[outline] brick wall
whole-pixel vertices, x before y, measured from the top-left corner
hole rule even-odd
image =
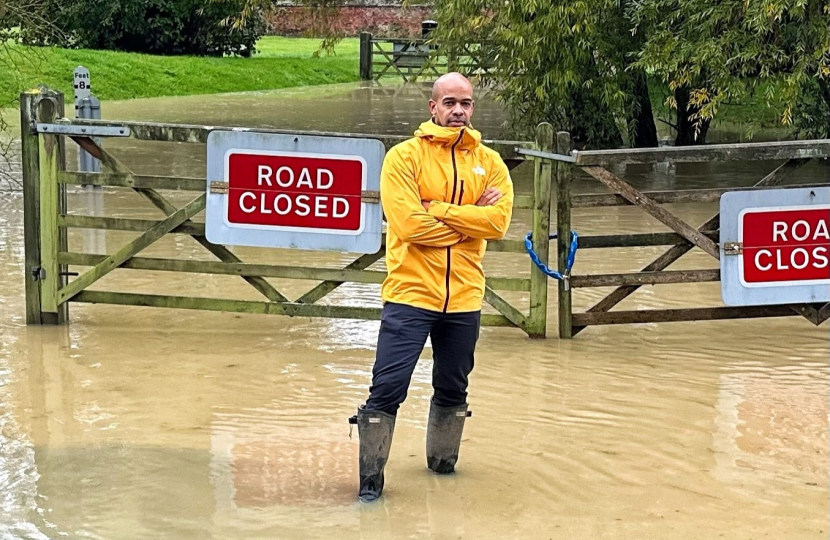
[[[421,21],[431,19],[432,10],[428,7],[413,7],[405,9],[395,5],[353,5],[339,8],[336,20],[337,30],[347,36],[356,36],[361,32],[366,31],[382,37],[421,37]],[[297,36],[307,35],[313,20],[310,9],[305,7],[283,5],[274,7],[266,17],[268,28],[267,33],[273,35]]]

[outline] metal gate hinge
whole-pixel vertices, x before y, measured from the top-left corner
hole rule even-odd
[[[46,270],[41,267],[36,267],[32,269],[32,276],[34,281],[40,281],[45,279],[46,277]]]
[[[210,193],[219,194],[226,194],[229,192],[228,183],[221,181],[210,181]]]
[[[730,256],[731,255],[741,255],[743,252],[743,246],[742,242],[724,242],[723,247],[724,255]]]
[[[36,132],[41,133],[81,137],[130,137],[131,133],[130,127],[122,126],[98,126],[56,123],[52,124],[48,123],[36,123]]]
[[[372,204],[380,204],[381,200],[380,199],[380,192],[378,191],[363,190],[361,193],[361,201]]]

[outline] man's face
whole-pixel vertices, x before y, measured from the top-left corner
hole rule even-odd
[[[469,126],[474,109],[474,103],[471,85],[463,80],[450,80],[441,85],[433,94],[433,98],[429,102],[429,108],[436,124],[445,127],[462,127]]]

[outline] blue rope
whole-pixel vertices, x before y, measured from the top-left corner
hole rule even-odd
[[[532,244],[532,233],[528,233],[525,239],[525,248],[533,263],[544,273],[548,276],[559,280],[568,279],[575,260],[576,252],[578,248],[578,234],[574,231],[570,231],[570,243],[568,255],[566,262],[566,269],[564,275],[554,270],[552,270],[543,263],[533,249]],[[557,238],[557,234],[551,234],[548,239],[553,239]]]

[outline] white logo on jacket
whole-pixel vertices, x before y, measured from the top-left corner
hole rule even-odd
[[[480,166],[475,166],[477,167],[473,168],[473,172],[477,175],[481,175],[481,176],[485,175],[486,171]]]

